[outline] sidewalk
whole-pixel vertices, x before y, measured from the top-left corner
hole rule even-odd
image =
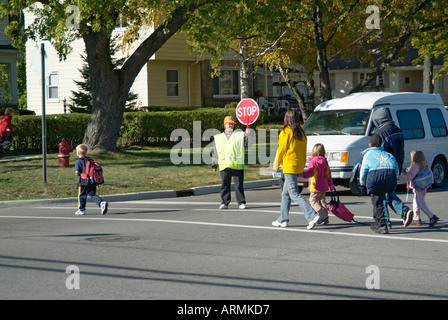
[[[195,187],[190,189],[175,190],[155,191],[109,195],[102,195],[102,198],[106,201],[110,202],[143,200],[169,198],[189,196],[195,196],[221,192],[220,191],[221,185],[212,185],[208,186]],[[71,198],[45,199],[26,200],[0,201],[0,208],[17,207],[39,205],[70,203],[77,204],[78,199],[75,197]],[[279,185],[278,179],[266,179],[268,180],[263,180],[244,182],[244,189],[254,189]],[[27,156],[6,157],[0,158],[0,162],[16,161],[42,158],[42,155],[25,155]],[[231,188],[232,192],[234,189],[234,185],[232,182]]]

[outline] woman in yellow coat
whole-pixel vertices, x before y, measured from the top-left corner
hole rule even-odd
[[[284,126],[279,136],[278,148],[275,160],[273,166],[274,170],[278,170],[281,165],[285,179],[282,194],[281,206],[280,209],[281,213],[277,220],[272,222],[272,226],[284,227],[288,227],[290,206],[292,200],[302,208],[305,217],[308,222],[307,229],[312,229],[319,219],[319,216],[307,201],[300,194],[297,184],[297,176],[304,170],[306,162],[306,149],[307,139],[305,134],[300,125],[298,112],[294,109],[289,109],[286,113],[284,119]]]

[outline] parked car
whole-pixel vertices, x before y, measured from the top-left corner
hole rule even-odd
[[[380,107],[384,107],[388,109],[396,125],[402,129],[405,139],[405,153],[404,168],[410,165],[410,150],[419,149],[423,151],[434,174],[435,187],[443,186],[446,180],[448,164],[448,112],[445,108],[442,100],[439,94],[368,92],[352,94],[346,97],[327,101],[318,105],[303,127],[307,135],[307,155],[311,156],[311,150],[316,143],[324,143],[326,154],[332,173],[332,177],[335,185],[348,186],[354,166],[361,158],[361,151],[368,147],[369,139],[375,128],[370,117],[374,110]],[[307,181],[299,179],[300,185],[306,185]]]

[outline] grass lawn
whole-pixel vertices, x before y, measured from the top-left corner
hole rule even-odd
[[[208,185],[215,185],[221,183],[219,172],[213,172],[210,165],[204,164],[174,165],[169,157],[172,146],[160,146],[158,147],[134,147],[118,152],[101,152],[89,155],[100,163],[103,168],[105,183],[97,187],[97,193],[101,195],[151,191],[160,190],[175,190]],[[47,155],[47,183],[43,183],[43,163],[42,159],[0,162],[0,186],[1,190],[0,201],[13,200],[77,197],[77,181],[74,171],[74,164],[77,157],[74,151],[70,157],[70,167],[59,167],[57,154]],[[273,176],[260,175],[260,168],[268,168],[267,164],[246,165],[245,174],[245,181],[269,179]]]

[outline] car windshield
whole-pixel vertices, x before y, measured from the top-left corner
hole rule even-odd
[[[313,113],[306,122],[303,127],[307,135],[365,135],[367,125],[370,115],[371,110],[340,110],[336,111],[322,111]]]

